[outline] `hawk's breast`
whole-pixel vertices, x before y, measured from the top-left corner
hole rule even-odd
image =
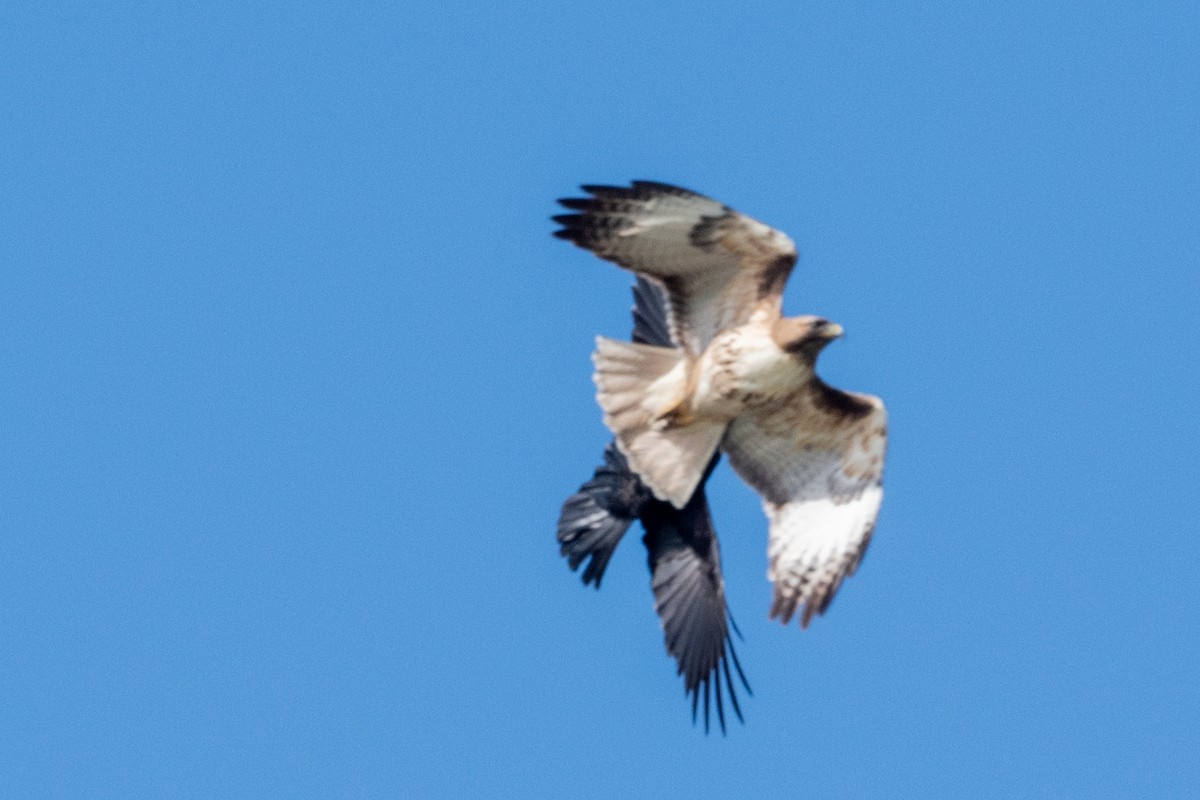
[[[698,414],[718,416],[735,416],[743,410],[794,392],[812,376],[795,358],[781,349],[771,336],[769,327],[753,322],[721,333],[712,341],[697,363],[697,375],[693,406]]]

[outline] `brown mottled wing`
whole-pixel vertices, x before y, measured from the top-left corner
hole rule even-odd
[[[817,382],[816,392],[798,394],[791,404],[741,416],[731,426],[722,445],[736,471],[760,494],[770,524],[768,577],[776,585],[770,614],[787,624],[799,609],[803,627],[826,610],[845,577],[855,572],[870,540],[882,499],[882,477],[886,443],[887,414],[879,398],[842,392]]]
[[[678,187],[647,181],[634,181],[631,187],[583,186],[592,197],[563,199],[558,202],[575,212],[554,217],[563,227],[554,234],[637,273],[654,278],[667,292],[671,341],[697,356],[720,331],[746,323],[757,309],[778,318],[784,286],[797,257],[793,242],[784,234],[707,197]]]

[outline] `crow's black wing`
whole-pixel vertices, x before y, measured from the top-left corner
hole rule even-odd
[[[665,347],[672,347],[666,311],[666,295],[660,286],[646,277],[639,275],[633,289],[635,303],[632,311],[634,322],[632,342]]]
[[[596,469],[593,477],[563,504],[558,524],[557,537],[562,555],[567,558],[571,569],[576,571],[586,559],[582,582],[599,587],[609,560],[631,523],[640,516],[642,508],[652,495],[630,469],[613,442],[604,450],[604,463]]]
[[[710,692],[713,696],[719,724],[724,733],[725,723],[722,683],[739,722],[742,716],[730,667],[731,662],[742,685],[750,691],[737,657],[729,630],[732,619],[727,610],[718,544],[703,485],[717,462],[714,458],[701,485],[682,510],[651,497],[644,504],[640,517],[646,532],[643,540],[647,549],[656,608],[662,624],[667,651],[677,660],[678,671],[684,678],[686,692],[691,695],[694,720],[702,691],[704,696],[705,730],[709,729]]]

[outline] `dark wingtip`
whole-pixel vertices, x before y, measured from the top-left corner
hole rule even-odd
[[[730,627],[737,636],[739,640],[744,641],[744,638],[733,616],[731,611],[727,609],[727,617]]]
[[[726,659],[726,670],[728,670],[729,661],[731,660],[741,683],[748,695],[753,696],[753,691],[741,667],[732,639],[730,638],[726,640],[729,648],[729,658]]]
[[[698,723],[701,693],[704,699],[703,712],[705,736],[710,734],[713,706],[715,705],[717,723],[723,737],[727,735],[727,724],[724,709],[726,694],[734,715],[739,723],[745,725],[745,719],[738,697],[737,682],[741,684],[747,695],[753,697],[753,691],[745,675],[731,640],[728,640],[728,654],[723,656],[717,666],[690,688],[685,688],[685,694],[691,697],[691,713],[693,727]],[[726,688],[722,691],[722,680]],[[733,680],[736,672],[737,681]]]
[[[598,184],[584,184],[579,187],[584,191],[597,196],[620,196],[627,195],[632,191],[627,187]]]
[[[734,711],[737,718],[740,723],[744,724],[744,720],[736,694],[729,667],[728,658],[723,661],[723,668],[726,682],[729,688],[730,699]]]
[[[583,584],[593,584],[599,588],[606,569],[616,548],[640,511],[640,504],[645,501],[645,490],[640,490],[636,478],[611,442],[604,451],[604,463],[596,468],[592,477],[562,504],[556,533],[561,555],[567,558],[570,568],[574,571],[587,561],[582,577]]]
[[[726,736],[726,727],[724,711],[724,706],[721,689],[721,674],[717,672],[714,679],[715,689],[715,699],[717,714],[722,736]]]
[[[595,206],[596,202],[594,198],[560,198],[556,202],[565,208],[581,211],[587,211],[592,210]]]
[[[640,179],[630,182],[635,190],[646,190],[661,193],[692,195],[698,195],[694,191],[675,185],[659,181]]]

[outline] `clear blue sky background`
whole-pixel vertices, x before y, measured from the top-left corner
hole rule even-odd
[[[62,797],[1181,797],[1200,788],[1197,472],[1200,310],[1200,8],[1194,2],[1092,3],[610,3],[144,4],[5,3],[0,26],[0,797]],[[628,334],[629,276],[549,236],[555,200],[582,182],[620,183],[636,177],[694,187],[789,232],[803,253],[784,300],[789,313],[823,313],[850,331],[821,361],[830,383],[884,396],[893,418],[885,504],[872,551],[827,615],[806,632],[766,621],[765,525],[755,497],[723,466],[712,487],[732,608],[746,637],[739,652],[756,694],[726,738],[693,728],[653,613],[641,544],[631,535],[599,593],[584,589],[557,554],[553,529],[560,501],[591,473],[607,436],[592,398],[589,356],[595,334]]]

